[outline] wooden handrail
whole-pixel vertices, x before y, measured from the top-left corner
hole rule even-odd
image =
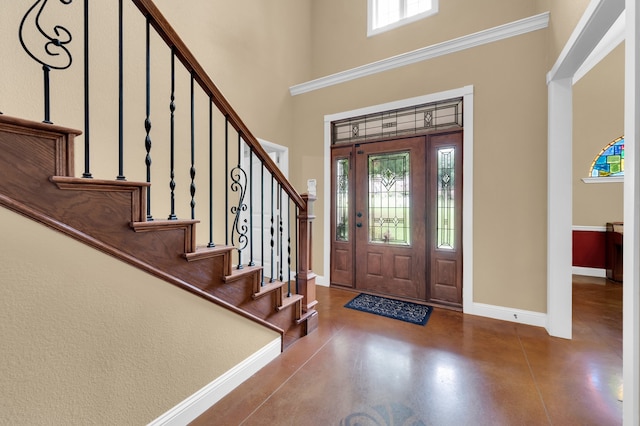
[[[252,149],[268,170],[289,196],[292,201],[304,212],[307,208],[305,200],[295,189],[266,152],[258,141],[228,102],[189,49],[159,10],[152,0],[132,0],[144,16],[148,19],[150,24],[169,47],[173,49],[176,56],[193,76],[195,80],[223,114],[228,118],[230,124],[241,134],[242,138]]]

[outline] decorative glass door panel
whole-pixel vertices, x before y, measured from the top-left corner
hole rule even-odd
[[[368,188],[369,206],[368,210],[369,242],[374,243],[409,245],[411,241],[410,201],[411,197],[410,178],[410,155],[408,151],[399,153],[381,154],[370,155],[368,161],[368,169],[369,183]]]

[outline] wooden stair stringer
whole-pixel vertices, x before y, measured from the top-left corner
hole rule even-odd
[[[284,336],[284,330],[263,319],[233,305],[222,299],[191,284],[142,261],[138,258],[127,254],[95,238],[46,215],[0,193],[0,204],[8,209],[53,229],[63,233],[76,240],[123,261],[154,276],[177,286],[215,304],[279,333]]]

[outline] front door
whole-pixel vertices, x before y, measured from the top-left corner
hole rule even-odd
[[[356,172],[356,196],[355,203],[356,217],[355,242],[357,287],[362,290],[414,299],[425,300],[425,193],[424,189],[425,175],[425,137],[364,144],[356,148],[355,162]]]
[[[331,280],[332,284],[378,294],[460,307],[462,302],[461,259],[461,209],[462,131],[456,131],[408,138],[334,147],[332,151],[332,209]]]

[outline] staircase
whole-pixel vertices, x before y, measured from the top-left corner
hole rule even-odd
[[[283,337],[283,349],[315,329],[317,325],[317,313],[314,308],[303,311],[303,296],[287,293],[287,283],[278,280],[261,285],[262,267],[250,266],[239,269],[233,267],[231,253],[235,248],[231,246],[199,247],[195,246],[196,220],[168,220],[147,222],[144,212],[148,183],[74,178],[73,155],[74,139],[80,132],[58,126],[28,121],[0,115],[0,204],[23,215],[60,231],[78,240],[259,323],[281,333]]]
[[[120,82],[120,134],[117,178],[113,180],[96,179],[92,174],[90,148],[102,136],[89,132],[91,119],[101,113],[89,112],[90,63],[85,62],[85,129],[81,131],[51,124],[49,98],[49,73],[66,69],[73,62],[65,45],[73,39],[59,40],[42,31],[50,57],[40,58],[30,50],[30,41],[19,36],[24,50],[43,66],[45,87],[43,123],[0,114],[0,205],[46,225],[177,286],[280,333],[284,349],[316,328],[315,274],[311,270],[311,205],[315,197],[299,194],[274,163],[151,0],[130,0],[146,21],[146,47],[147,69],[139,70],[135,77],[146,76],[147,106],[144,124],[146,157],[141,167],[146,169],[147,181],[141,182],[127,181],[124,175],[125,152],[123,115],[144,116],[144,112],[122,103],[124,85]],[[167,220],[154,219],[151,210],[152,176],[158,174],[151,167],[153,130],[149,114],[151,93],[156,82],[150,75],[150,31],[155,31],[171,56],[171,95],[161,105],[165,108],[170,104],[170,147],[171,168],[164,176],[171,176],[170,201],[162,206],[171,212]],[[191,153],[191,164],[179,166],[189,170],[191,219],[178,219],[175,210],[174,156]],[[191,84],[191,122],[175,126],[188,132],[178,135],[174,128],[176,64],[188,72]],[[196,193],[195,156],[207,149],[209,155],[209,170],[197,174],[198,178],[208,180],[209,194]],[[209,101],[209,122],[194,124],[194,90],[200,90]],[[253,235],[253,208],[265,215],[271,208],[271,221],[258,233],[271,235],[271,242]],[[36,2],[23,19],[24,26],[32,20],[41,32],[40,15],[47,14],[46,2]],[[75,138],[81,135],[83,139],[84,171],[77,177],[74,162]],[[214,141],[212,130],[215,120],[224,122],[224,141]],[[254,189],[254,173],[271,182],[271,192],[265,196],[264,186]],[[254,263],[254,245],[257,250],[270,247],[272,260],[267,271],[265,253]],[[211,205],[208,217],[199,219],[195,213],[196,197],[200,205]],[[199,223],[209,235],[209,242],[198,246],[196,229]],[[221,198],[214,194],[214,182],[225,182],[226,194]],[[130,68],[120,63],[118,69],[121,79],[129,78]],[[214,167],[213,158],[224,152],[224,167]],[[49,61],[57,61],[69,54],[68,65],[47,65]],[[195,141],[194,133],[209,133],[208,142]],[[242,163],[243,152],[248,152],[249,171]],[[60,37],[71,32],[58,26],[55,33]],[[90,35],[85,24],[84,45],[89,46]],[[89,2],[85,2],[85,17],[90,15]],[[125,41],[120,37],[120,52]],[[222,170],[224,176],[213,176]],[[63,84],[76,85],[75,80]]]

